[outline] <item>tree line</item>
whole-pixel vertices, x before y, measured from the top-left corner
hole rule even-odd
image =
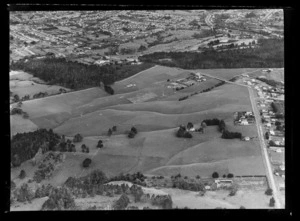
[[[69,88],[77,90],[91,87],[100,86],[100,82],[102,82],[106,85],[111,85],[116,81],[121,80],[153,66],[154,65],[149,63],[145,63],[134,65],[112,65],[108,66],[89,65],[68,61],[64,58],[47,57],[42,59],[36,59],[20,60],[11,64],[10,69],[13,70],[22,70],[31,74],[35,77],[39,78],[51,85],[58,85]],[[108,94],[110,92],[108,88]]]
[[[201,53],[197,52],[157,52],[140,56],[138,60],[145,62],[149,62],[167,66],[183,68],[184,69],[201,69],[224,68],[260,68],[265,67],[282,68],[284,65],[284,39],[258,39],[257,43],[258,47],[253,48],[237,49],[222,51],[218,51],[211,49],[205,51]],[[169,58],[173,61],[169,61],[167,62],[159,59]]]

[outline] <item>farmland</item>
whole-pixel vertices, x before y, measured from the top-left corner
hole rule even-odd
[[[31,98],[36,94],[40,93],[41,92],[45,92],[49,94],[47,95],[60,94],[59,89],[63,89],[67,91],[70,91],[70,89],[58,86],[53,85],[48,85],[40,79],[35,77],[33,77],[33,75],[20,71],[11,71],[10,74],[10,89],[13,94],[13,95],[17,95],[21,98],[27,95]]]
[[[247,88],[236,85],[226,84],[215,87],[220,81],[207,77],[207,81],[201,82],[177,92],[172,89],[166,87],[168,79],[175,79],[188,77],[191,72],[184,69],[156,66],[111,85],[115,91],[115,95],[108,95],[100,88],[92,88],[23,102],[22,109],[29,114],[29,119],[23,119],[22,127],[18,125],[21,121],[12,120],[12,130],[16,132],[24,132],[40,128],[52,129],[56,133],[72,140],[75,134],[80,133],[83,137],[82,141],[75,143],[76,153],[65,152],[65,159],[60,167],[52,173],[51,179],[45,180],[41,183],[49,183],[54,186],[62,185],[70,176],[77,177],[85,176],[95,169],[100,169],[110,177],[123,173],[133,173],[140,172],[151,175],[171,176],[179,173],[185,176],[194,177],[198,175],[204,178],[209,178],[213,172],[217,172],[221,175],[230,173],[241,176],[248,175],[265,175],[257,134],[254,126],[237,126],[233,124],[233,113],[237,111],[252,111],[251,105]],[[203,120],[214,118],[223,119],[227,126],[228,130],[239,132],[246,136],[255,137],[249,142],[233,139],[225,140],[221,138],[221,134],[216,126],[208,126],[204,129],[204,133],[192,132],[193,137],[189,139],[179,138],[175,136],[179,126],[191,122],[198,128]],[[236,208],[237,204],[220,201],[212,196],[207,196],[207,205],[197,203],[198,207],[208,208],[218,205],[229,208]],[[211,87],[214,87],[209,91],[191,96],[187,100],[178,101],[178,97]],[[139,132],[131,139],[126,136],[133,125]],[[88,157],[92,159],[91,165],[83,170],[81,162]],[[224,78],[228,78],[232,73],[236,74],[246,70],[240,70],[224,71]],[[25,162],[27,170],[31,171],[28,176],[32,175],[37,168]],[[81,148],[82,143],[89,147],[89,153],[82,153]],[[109,136],[106,132],[114,126],[118,129]],[[14,178],[19,173],[19,169],[13,167],[12,172]],[[127,84],[136,84],[135,88],[126,91]],[[103,140],[103,148],[100,149],[96,147],[99,140]],[[222,77],[222,70],[213,70],[212,72]],[[174,201],[177,202],[176,198],[179,193],[174,193]],[[178,207],[183,204],[178,203]]]

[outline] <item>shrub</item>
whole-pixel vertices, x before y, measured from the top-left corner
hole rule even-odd
[[[89,167],[90,163],[91,165],[92,160],[89,158],[87,158],[83,161],[82,166],[85,168]]]
[[[115,126],[114,127],[113,125],[112,130],[114,133],[117,129],[117,127]]]
[[[103,143],[102,140],[99,140],[97,146],[97,148],[102,148],[103,147]]]
[[[111,136],[112,134],[112,129],[109,129],[107,133],[108,136]]]
[[[190,122],[188,122],[187,127],[187,129],[189,129],[193,128],[194,125]]]
[[[137,134],[137,129],[134,127],[132,127],[131,130],[133,133]]]
[[[231,187],[230,191],[229,196],[234,196],[236,193],[238,189],[237,186],[235,186],[235,185]]]
[[[76,134],[73,139],[73,141],[74,143],[79,142],[81,142],[83,138],[80,134]]]
[[[104,85],[104,88],[107,93],[111,95],[115,94],[114,93],[114,91],[112,87],[107,85]]]
[[[26,176],[26,172],[23,170],[21,170],[19,176],[20,179],[24,179]]]
[[[15,182],[11,180],[10,185],[11,190],[15,189],[16,187],[16,186]]]
[[[128,135],[128,138],[134,138],[135,134],[134,132],[130,131]]]
[[[230,172],[227,176],[227,178],[233,178],[235,176],[231,173]]]
[[[200,179],[200,176],[198,175],[197,174],[196,179]]]
[[[219,176],[220,175],[216,172],[215,171],[212,175],[212,178],[218,178]]]
[[[269,206],[272,207],[276,206],[275,205],[275,199],[272,197],[269,202]]]
[[[271,196],[273,194],[273,190],[270,188],[268,188],[265,192],[266,195]]]

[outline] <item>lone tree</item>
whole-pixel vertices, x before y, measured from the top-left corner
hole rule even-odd
[[[73,141],[74,143],[79,142],[81,142],[83,138],[80,134],[76,134],[73,139]]]
[[[215,171],[212,175],[212,178],[219,178],[219,174],[216,172]]]
[[[134,127],[132,127],[131,130],[133,133],[137,134],[137,129]]]
[[[193,128],[193,124],[190,122],[188,122],[187,127],[188,130],[192,128]]]
[[[227,178],[233,178],[235,176],[231,173],[228,173]]]
[[[268,141],[269,137],[269,133],[267,131],[265,134],[265,137]]]
[[[104,89],[108,94],[113,95],[114,93],[114,91],[111,86],[105,85],[104,84]]]
[[[112,131],[113,130],[109,129],[107,135],[110,136],[112,135]]]
[[[202,128],[206,128],[207,126],[207,124],[203,121],[202,120],[201,126]]]
[[[102,148],[103,147],[103,143],[102,140],[99,140],[97,146],[97,148]]]
[[[266,195],[271,196],[273,194],[273,190],[270,188],[268,188],[265,192]]]
[[[198,130],[198,132],[203,134],[204,132],[204,128],[202,127],[201,126]]]
[[[128,138],[134,138],[135,134],[133,131],[130,131],[128,135]]]
[[[89,158],[87,158],[83,161],[82,166],[85,168],[89,167],[90,163],[91,165],[92,160]]]
[[[272,197],[270,200],[269,205],[270,207],[274,207],[275,205],[275,199]]]
[[[81,147],[83,153],[85,153],[87,149],[86,145],[84,144],[82,144]]]
[[[26,172],[23,170],[21,170],[19,176],[20,179],[24,179],[26,176]]]
[[[113,126],[112,129],[113,132],[116,132],[117,128],[116,126]]]

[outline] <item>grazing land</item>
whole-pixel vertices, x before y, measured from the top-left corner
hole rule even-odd
[[[257,132],[254,126],[237,126],[233,124],[234,118],[233,113],[237,111],[252,111],[248,90],[244,87],[225,83],[220,86],[216,86],[220,81],[209,77],[204,81],[179,91],[166,87],[168,79],[186,78],[190,75],[191,71],[157,65],[122,81],[116,83],[112,86],[116,92],[113,96],[106,94],[101,88],[97,87],[23,102],[22,109],[28,113],[29,119],[24,120],[24,130],[12,119],[12,130],[24,132],[34,130],[34,126],[41,128],[53,129],[53,132],[62,135],[71,140],[78,133],[83,136],[83,140],[74,144],[76,152],[64,152],[65,157],[60,166],[53,171],[50,178],[44,180],[40,183],[55,186],[62,186],[69,177],[83,177],[98,169],[111,177],[121,174],[141,172],[149,175],[164,176],[173,176],[180,173],[182,176],[208,178],[216,171],[221,176],[231,173],[237,176],[265,175],[264,167],[257,136]],[[239,199],[246,206],[254,208],[253,204],[246,203],[242,192],[233,198],[219,198],[223,194],[218,192],[207,194],[200,202],[193,192],[187,193],[189,197],[183,197],[180,191],[170,189],[165,192],[173,197],[174,205],[179,208],[188,205],[192,208],[212,208],[216,207],[233,208],[239,208]],[[179,126],[192,122],[195,128],[200,127],[202,120],[215,118],[223,119],[229,131],[241,132],[244,136],[254,137],[252,141],[247,142],[236,139],[223,140],[217,126],[208,126],[204,129],[204,133],[192,132],[192,139],[175,137]],[[24,162],[21,167],[26,169],[28,178],[33,177],[34,171],[38,170],[38,166]],[[77,198],[76,203],[84,209],[97,200]],[[20,173],[19,169],[12,168],[13,179],[19,187],[23,181],[16,177]],[[224,71],[224,78],[228,79],[233,74],[243,73],[245,69],[241,70]],[[187,100],[178,101],[178,98],[208,88],[212,90],[189,96]],[[128,138],[128,133],[133,126],[138,130],[134,138]],[[93,160],[88,168],[83,168],[81,164],[87,158]],[[223,70],[212,70],[211,73],[216,73],[221,79]],[[82,147],[84,143],[89,149],[89,153],[82,153]],[[128,91],[124,88],[129,84],[135,84],[135,88]],[[250,190],[252,199],[259,198],[259,194]],[[108,136],[108,130],[116,125],[116,131]],[[108,205],[114,198],[104,199],[103,204]],[[96,148],[99,140],[103,141],[103,148]],[[193,201],[195,206],[184,200],[189,198]],[[262,203],[267,200],[263,198]]]

